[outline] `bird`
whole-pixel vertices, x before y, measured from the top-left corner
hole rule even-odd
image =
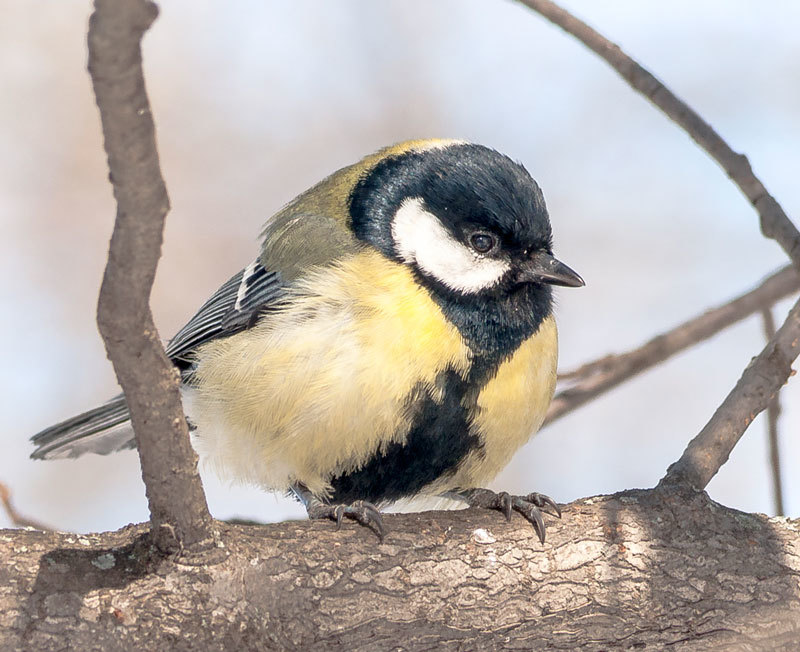
[[[339,170],[290,201],[264,224],[258,256],[221,286],[166,346],[166,353],[180,373],[182,399],[192,441],[202,460],[224,478],[295,496],[312,519],[353,520],[385,536],[381,509],[395,501],[420,496],[447,496],[477,507],[520,513],[532,523],[542,544],[546,538],[542,512],[561,517],[559,505],[545,494],[512,495],[484,488],[541,425],[555,388],[558,350],[552,286],[583,287],[583,278],[553,255],[552,229],[542,190],[522,164],[491,148],[462,140],[426,139],[393,144]],[[35,460],[74,457],[90,452],[104,454],[136,447],[124,394],[105,404],[43,430],[32,438]]]

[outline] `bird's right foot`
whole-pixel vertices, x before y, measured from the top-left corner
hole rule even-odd
[[[330,504],[323,502],[315,496],[303,485],[294,485],[292,490],[305,506],[310,519],[329,519],[337,522],[337,530],[341,528],[344,518],[349,518],[374,531],[382,542],[385,534],[385,529],[381,513],[375,505],[367,501],[357,500],[350,504]]]
[[[310,519],[322,519],[326,518],[337,521],[337,530],[341,528],[342,521],[346,517],[354,520],[362,525],[371,529],[378,535],[383,542],[385,531],[381,513],[376,506],[367,501],[358,500],[348,505],[341,504],[331,505],[318,501],[313,505],[307,506],[307,511]]]

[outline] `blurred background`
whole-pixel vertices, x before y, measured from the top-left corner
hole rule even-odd
[[[720,169],[681,132],[582,46],[519,4],[504,0],[366,0],[203,3],[171,0],[144,41],[145,71],[172,208],[152,303],[161,334],[168,339],[219,285],[253,257],[261,223],[288,200],[327,174],[386,144],[415,137],[458,137],[490,145],[523,162],[543,187],[554,225],[557,255],[585,276],[587,288],[558,292],[562,370],[611,352],[624,351],[702,311],[749,289],[786,261],[778,246],[760,236],[756,213]],[[0,293],[3,313],[0,322],[0,480],[10,487],[18,511],[60,529],[82,531],[114,529],[149,517],[135,452],[54,462],[31,462],[29,436],[52,423],[103,401],[118,391],[95,325],[95,305],[115,210],[86,63],[85,34],[91,3],[3,0],[0,27]],[[737,151],[747,153],[757,173],[791,216],[800,213],[800,38],[800,4],[787,0],[763,6],[744,0],[654,2],[571,0],[563,4],[623,47],[703,115]],[[492,486],[515,492],[542,491],[565,503],[578,497],[654,485],[708,418],[764,343],[761,320],[756,316],[547,427],[521,450]],[[713,499],[742,510],[772,513],[764,419],[757,419],[708,489]],[[206,472],[203,476],[212,514],[274,520],[303,516],[303,510],[283,497],[227,485]],[[796,517],[800,511],[800,384],[795,377],[783,392],[780,424],[786,511]],[[790,304],[783,301],[774,312],[780,324]]]

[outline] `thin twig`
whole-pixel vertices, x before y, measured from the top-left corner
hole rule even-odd
[[[795,268],[800,269],[800,233],[777,202],[754,174],[747,158],[733,151],[723,139],[693,110],[676,96],[658,79],[627,55],[617,46],[568,12],[549,0],[518,0],[575,37],[606,61],[636,90],[641,93],[679,125],[711,156],[716,160],[757,210],[762,233],[778,242],[790,258]],[[787,319],[755,361],[748,366],[737,384],[703,429],[690,443],[680,460],[671,466],[661,483],[685,483],[697,489],[703,489],[728,457],[733,447],[758,413],[767,407],[769,400],[788,378],[792,363],[800,351],[797,346],[800,335],[799,307],[795,306]]]
[[[708,311],[651,340],[635,350],[622,354],[606,356],[560,376],[561,379],[576,381],[574,385],[558,392],[551,403],[545,422],[549,423],[642,372],[651,368],[678,353],[709,338],[733,324],[772,305],[777,301],[800,289],[800,277],[791,264],[767,278],[759,286],[721,306]]]
[[[779,204],[768,192],[763,184],[754,174],[747,157],[736,152],[690,107],[667,88],[661,81],[626,54],[615,44],[565,10],[549,0],[518,0],[573,36],[603,59],[633,88],[645,96],[671,119],[684,129],[722,168],[748,199],[758,212],[762,232],[765,236],[776,240],[785,251],[796,267],[800,268],[800,233]]]
[[[38,530],[47,531],[52,529],[35,520],[24,516],[17,512],[11,501],[11,493],[9,489],[4,483],[0,483],[0,502],[3,506],[5,512],[12,524],[18,527],[30,527]]]
[[[748,365],[737,383],[702,430],[689,444],[680,459],[670,466],[660,485],[683,484],[698,490],[703,490],[729,456],[732,449],[758,414],[765,409],[792,373],[791,365],[800,352],[800,301],[793,306],[786,320],[760,354]]]
[[[211,520],[197,469],[197,458],[190,445],[188,429],[180,401],[177,372],[166,356],[152,318],[149,299],[162,244],[164,222],[170,203],[160,169],[155,139],[155,129],[146,93],[141,60],[141,39],[158,14],[156,5],[145,0],[95,0],[95,9],[88,28],[89,70],[102,122],[104,141],[117,208],[117,214],[98,304],[98,326],[129,407],[137,443],[156,545],[163,550],[181,549],[211,538]]]
[[[779,396],[777,392],[767,407],[767,421],[768,441],[772,482],[773,491],[774,513],[778,516],[784,515],[778,434],[778,421],[781,411]],[[765,334],[768,340],[774,337],[776,328],[771,308],[763,308],[762,313]]]

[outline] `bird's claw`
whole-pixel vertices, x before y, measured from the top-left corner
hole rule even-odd
[[[376,532],[382,542],[385,535],[385,529],[381,513],[376,506],[367,501],[358,500],[348,505],[343,504],[331,505],[318,501],[306,508],[310,519],[330,519],[336,521],[336,529],[339,530],[345,517],[352,519]]]
[[[561,519],[561,510],[557,503],[550,497],[539,493],[531,493],[525,496],[512,495],[506,492],[496,492],[485,489],[474,489],[463,494],[470,506],[500,510],[509,522],[514,511],[518,512],[534,525],[541,543],[545,543],[545,534],[546,530],[542,514],[543,512]]]
[[[546,495],[537,493],[536,492],[526,495],[525,500],[534,504],[545,512],[560,519],[562,515],[560,507],[553,499]],[[548,511],[547,507],[552,511]]]

